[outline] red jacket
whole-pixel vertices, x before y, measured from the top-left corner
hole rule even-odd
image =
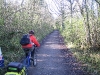
[[[40,45],[35,36],[30,34],[30,41],[36,45],[38,48]],[[22,48],[32,48],[33,44],[30,44],[22,46]]]

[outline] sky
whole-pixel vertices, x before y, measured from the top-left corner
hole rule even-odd
[[[54,18],[57,18],[58,17],[58,13],[59,15],[60,13],[57,7],[58,7],[57,3],[55,6],[55,2],[54,4],[53,0],[45,0],[46,4],[47,3],[49,11],[51,12]]]
[[[60,1],[62,1],[62,0],[44,0],[47,4],[48,5],[48,9],[55,19],[59,16],[59,14],[61,14],[58,9],[59,9]],[[4,0],[8,2],[10,2],[10,1],[14,3],[17,3],[18,5],[21,4],[22,0]],[[70,3],[67,0],[63,0],[64,2],[63,4],[65,5],[66,2],[66,5],[69,5],[68,3]],[[95,7],[94,10],[97,10],[96,6],[97,7],[95,2],[93,6]],[[81,4],[82,3],[82,0],[79,0]],[[73,4],[73,6],[76,4]],[[69,9],[66,9],[66,10],[69,10]],[[95,13],[98,13],[95,11]],[[26,0],[23,0],[26,1]],[[91,0],[88,1],[91,1]],[[91,5],[88,5],[91,6]],[[55,1],[57,1],[55,2]],[[74,3],[76,3],[74,2]],[[60,8],[61,9],[61,8]]]
[[[18,5],[19,4],[23,1],[21,0],[6,0],[4,1],[9,2],[16,3],[16,1]]]
[[[54,4],[53,0],[43,0],[48,4],[48,8],[49,10],[52,14],[54,18],[57,18],[58,14],[57,16],[57,12],[59,12],[56,8],[55,4]],[[4,0],[7,2],[17,3],[17,5],[20,5],[22,1],[22,0]],[[25,1],[27,0],[24,0]],[[52,10],[52,8],[53,8],[53,9]]]

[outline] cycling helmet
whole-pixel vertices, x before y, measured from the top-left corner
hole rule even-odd
[[[34,31],[32,29],[30,32],[29,30],[29,34],[34,34]]]

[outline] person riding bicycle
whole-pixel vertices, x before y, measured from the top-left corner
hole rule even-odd
[[[32,50],[31,55],[32,57],[34,53],[34,49],[35,45],[37,47],[41,46],[40,45],[36,38],[34,34],[34,31],[32,30],[28,32],[30,33],[28,34],[30,39],[30,42],[32,42],[26,45],[22,45],[22,48],[25,49],[27,48]],[[27,57],[27,52],[26,55]]]

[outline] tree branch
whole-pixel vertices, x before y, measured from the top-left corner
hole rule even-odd
[[[100,2],[97,0],[95,0],[99,5],[100,7]]]
[[[16,11],[11,13],[4,18],[5,19],[12,15],[12,14],[16,13],[21,10],[26,8],[22,8]]]
[[[22,6],[24,1],[25,0],[22,0],[21,5]]]

